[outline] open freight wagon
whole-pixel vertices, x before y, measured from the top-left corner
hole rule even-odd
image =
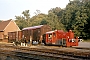
[[[35,26],[24,28],[22,30],[22,38],[26,40],[26,44],[27,42],[31,42],[29,43],[32,44],[34,40],[35,41],[39,43],[42,43],[43,37],[43,36],[46,32],[51,31],[51,30],[50,26],[46,25],[38,25],[40,26]]]

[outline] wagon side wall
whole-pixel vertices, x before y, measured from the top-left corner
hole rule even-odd
[[[16,32],[8,32],[8,42],[14,42],[16,39]]]
[[[44,25],[38,28],[30,29],[29,28],[25,30],[21,30],[23,31],[24,39],[26,36],[26,40],[30,41],[28,40],[32,39],[34,41],[42,40],[41,35],[42,37],[44,33],[45,34],[47,31],[51,31],[51,30],[50,26],[46,25]],[[31,37],[30,38],[30,36],[31,36]]]
[[[22,31],[16,31],[12,32],[8,32],[8,42],[13,42],[17,40],[18,41],[22,39]]]

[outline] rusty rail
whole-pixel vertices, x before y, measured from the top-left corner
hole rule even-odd
[[[8,46],[8,45],[3,45],[3,46],[0,46],[1,47],[0,49],[3,54],[5,51],[9,51],[10,52],[11,49],[11,52],[13,52],[16,53],[17,55],[14,56],[17,56],[20,57],[20,56],[25,58],[30,58],[30,56],[28,56],[27,54],[33,55],[33,56],[51,57],[51,58],[66,59],[68,60],[69,59],[77,60],[77,59],[90,59],[90,52],[80,52],[80,51],[67,51],[66,49],[64,52],[63,50],[49,49],[48,48],[47,49],[43,49],[43,48],[29,48],[29,47],[10,46],[10,45]],[[9,55],[8,53],[7,54]],[[1,49],[2,48],[2,49]],[[20,54],[21,53],[21,54]],[[14,54],[13,55],[14,55]]]

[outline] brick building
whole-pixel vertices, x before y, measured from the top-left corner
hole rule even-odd
[[[13,20],[8,20],[6,21],[1,21],[0,24],[0,41],[4,42],[8,42],[8,32],[17,31],[21,30],[19,28]]]

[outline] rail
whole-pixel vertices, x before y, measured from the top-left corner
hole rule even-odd
[[[30,56],[28,55],[39,56],[53,58],[58,59],[56,58],[61,59],[73,59],[73,60],[77,59],[75,60],[80,59],[90,59],[90,51],[88,51],[89,49],[88,50],[80,51],[72,51],[72,48],[70,48],[69,52],[68,50],[64,50],[60,49],[62,50],[55,49],[51,49],[47,48],[47,50],[45,46],[45,48],[37,48],[23,47],[18,46],[6,45],[0,45],[0,50],[2,54],[6,54],[7,51],[12,53],[12,54],[18,57],[30,58]],[[8,53],[7,53],[8,55],[10,54]],[[82,48],[82,50],[83,50],[83,49]],[[71,50],[71,51],[70,52],[70,50]],[[85,53],[85,51],[86,51],[86,52]],[[17,55],[15,55],[15,54],[16,54]]]

